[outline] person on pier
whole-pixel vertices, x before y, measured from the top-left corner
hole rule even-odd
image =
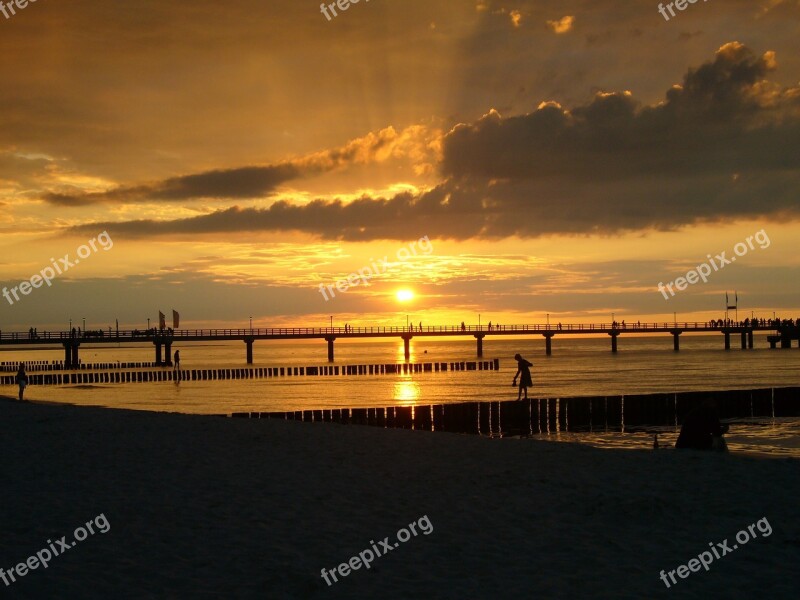
[[[517,386],[517,377],[520,377],[519,383],[518,400],[520,400],[524,390],[524,397],[527,401],[527,388],[532,386],[532,379],[530,369],[533,365],[528,361],[522,358],[520,354],[516,354],[514,358],[518,363],[518,369],[513,380],[512,386]]]
[[[23,397],[26,386],[27,387],[29,380],[27,375],[25,372],[23,363],[21,363],[18,371],[16,375],[16,381],[19,387],[19,400],[23,402]]]

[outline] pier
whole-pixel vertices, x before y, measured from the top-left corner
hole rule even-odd
[[[77,336],[74,331],[38,332],[1,332],[0,345],[43,348],[54,346],[63,346],[65,368],[70,369],[80,364],[79,349],[82,344],[151,344],[154,348],[154,364],[158,366],[172,366],[172,345],[197,342],[240,341],[244,343],[246,364],[253,364],[254,343],[258,341],[318,339],[327,343],[327,362],[334,362],[334,344],[337,339],[398,338],[403,339],[405,360],[410,360],[410,343],[413,338],[446,337],[455,338],[474,338],[477,358],[483,358],[484,339],[494,336],[542,336],[545,342],[545,355],[553,353],[553,337],[575,335],[589,336],[593,335],[608,336],[611,352],[618,353],[618,338],[627,334],[667,334],[673,337],[673,351],[680,351],[680,336],[684,333],[714,332],[721,334],[725,350],[731,349],[731,338],[739,336],[741,349],[752,349],[754,331],[771,331],[776,333],[767,339],[773,349],[779,341],[782,348],[790,348],[796,339],[800,345],[797,326],[792,322],[763,322],[746,320],[740,323],[706,322],[621,323],[507,325],[399,327],[368,326],[312,328],[308,327],[223,329],[193,329],[107,330],[85,331]]]

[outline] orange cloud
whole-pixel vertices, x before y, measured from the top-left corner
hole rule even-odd
[[[571,30],[574,22],[574,16],[568,15],[558,20],[547,20],[547,27],[557,34],[562,34],[567,32]]]

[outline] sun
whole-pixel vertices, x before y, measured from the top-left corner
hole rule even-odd
[[[415,296],[414,295],[413,291],[407,289],[403,289],[396,292],[396,297],[399,302],[407,302],[413,300]]]

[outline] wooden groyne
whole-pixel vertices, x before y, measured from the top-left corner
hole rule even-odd
[[[28,374],[30,385],[64,385],[159,382],[164,381],[194,381],[277,378],[284,377],[355,376],[431,373],[444,373],[450,371],[499,371],[499,359],[484,361],[472,361],[421,363],[400,363],[348,365],[333,365],[298,367],[229,368],[211,369],[189,369],[173,370],[165,367],[153,370],[116,370],[69,372],[39,373]],[[16,383],[14,375],[2,375],[0,379],[1,385],[12,385]]]
[[[757,389],[618,396],[534,399],[520,401],[480,402],[371,408],[324,409],[282,412],[266,412],[232,413],[232,417],[288,420],[366,425],[388,428],[400,428],[488,435],[527,435],[573,431],[628,431],[657,426],[677,426],[691,409],[709,398],[715,398],[721,419],[760,417],[800,417],[800,387]]]
[[[4,361],[0,363],[0,372],[16,372],[21,364],[25,365],[26,372],[47,372],[80,370],[85,371],[123,369],[136,369],[157,368],[164,365],[158,365],[154,362],[121,362],[95,363],[80,363],[74,366],[65,366],[64,361]]]

